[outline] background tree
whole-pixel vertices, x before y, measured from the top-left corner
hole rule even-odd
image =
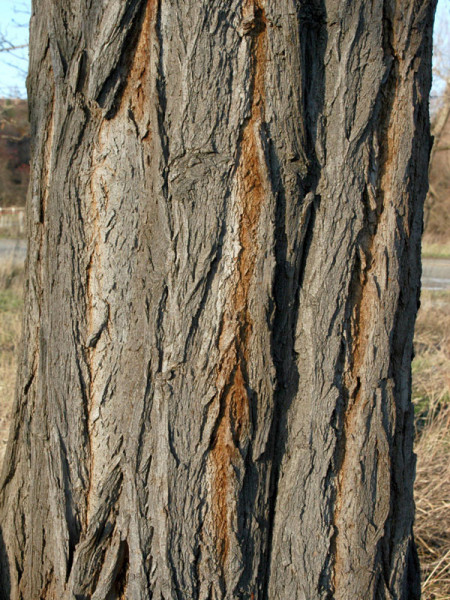
[[[433,139],[433,145],[430,157],[430,184],[425,207],[425,217],[424,221],[426,238],[432,241],[444,242],[448,241],[450,228],[450,110],[450,76],[439,99],[439,103],[435,113],[432,125]]]
[[[16,2],[13,9],[8,6],[4,7],[0,32],[0,101],[0,207],[17,206],[24,206],[29,177],[29,167],[30,141],[27,102],[23,98],[25,94],[25,81],[27,73],[28,53],[28,35],[27,31],[30,11],[27,3]]]
[[[24,206],[29,179],[30,140],[27,101],[20,99],[0,99],[0,207],[13,206]]]
[[[430,159],[430,184],[425,207],[425,217],[424,221],[426,239],[433,242],[448,242],[450,227],[450,207],[449,203],[450,193],[450,43],[449,39],[450,29],[450,8],[446,8],[448,12],[441,15],[435,34],[433,66],[434,90],[432,101],[432,124],[433,144]]]
[[[413,418],[410,396],[412,338],[420,282],[420,240],[429,151],[428,95],[430,86],[433,1],[239,0],[226,1],[134,0],[94,3],[43,0],[34,6],[31,24],[30,106],[34,146],[29,206],[29,249],[24,342],[13,426],[2,477],[0,500],[2,594],[12,598],[283,598],[419,598],[419,573],[413,538]]]

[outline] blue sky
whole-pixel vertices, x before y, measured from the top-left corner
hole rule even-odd
[[[15,45],[26,44],[28,40],[28,22],[31,9],[31,4],[30,0],[0,0],[0,33],[9,41]],[[17,51],[0,53],[0,97],[5,96],[15,96],[26,97],[25,80],[28,63],[28,53],[27,49],[17,50]]]
[[[450,71],[450,42],[449,38],[450,34],[450,0],[438,0],[435,20],[434,37],[434,41],[436,45],[440,37],[442,54],[445,60],[447,73]],[[442,81],[440,81],[436,78],[433,79],[433,88],[431,92],[431,97],[438,95],[443,91]]]
[[[449,17],[450,5],[450,0],[438,0],[438,3],[436,13],[436,25],[438,25],[440,20],[447,15],[447,19]]]
[[[25,81],[28,58],[27,49],[10,52],[0,52],[0,97],[7,96],[15,96],[26,97]],[[8,40],[17,45],[27,43],[28,37],[28,29],[26,25],[31,9],[31,0],[0,0],[0,31]],[[448,35],[450,35],[450,0],[438,0],[435,31],[438,32],[442,23],[447,22],[449,26]],[[434,94],[440,91],[436,84]],[[448,58],[450,64],[450,56]]]

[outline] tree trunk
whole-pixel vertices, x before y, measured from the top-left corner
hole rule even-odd
[[[28,208],[29,248],[23,346],[14,419],[0,489],[2,598],[20,599],[173,599],[322,600],[410,599],[420,597],[419,571],[413,537],[413,413],[410,397],[412,338],[420,285],[420,241],[430,145],[428,104],[434,0],[124,0],[120,1],[42,0],[34,3],[31,27],[30,103],[34,147]]]

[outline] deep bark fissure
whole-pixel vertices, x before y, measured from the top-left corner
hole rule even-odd
[[[300,311],[300,294],[314,229],[315,215],[320,205],[320,196],[317,191],[320,175],[320,162],[315,150],[319,116],[322,108],[324,83],[319,77],[324,52],[326,36],[323,29],[326,23],[324,3],[320,2],[315,7],[307,6],[298,7],[299,30],[305,67],[305,77],[303,85],[304,101],[304,121],[301,125],[307,142],[308,165],[306,174],[302,179],[300,189],[301,196],[296,199],[301,208],[301,219],[298,229],[296,264],[291,264],[288,257],[286,196],[281,177],[279,159],[272,149],[271,162],[273,166],[272,179],[276,192],[276,266],[274,276],[273,294],[275,305],[272,333],[272,355],[276,370],[277,385],[274,395],[275,412],[271,429],[272,448],[270,458],[272,462],[270,484],[268,519],[267,566],[260,579],[263,583],[261,590],[263,598],[269,598],[269,580],[271,571],[274,523],[281,465],[286,449],[285,435],[288,411],[300,388],[299,373],[296,365],[295,338],[295,327]],[[304,33],[307,28],[309,34],[303,43]],[[294,160],[298,161],[300,157],[295,155]]]
[[[124,48],[126,51],[120,53],[117,63],[108,76],[98,94],[97,99],[98,105],[106,110],[105,119],[114,119],[121,106],[122,99],[128,86],[128,79],[127,75],[130,71],[135,59],[135,54],[141,34],[143,29],[145,16],[149,6],[155,0],[135,0],[127,2],[127,7],[119,25],[120,28],[128,31],[127,36],[124,41]]]
[[[259,136],[264,123],[265,83],[264,79],[265,65],[265,45],[264,34],[266,27],[264,11],[258,1],[250,0],[243,6],[244,34],[252,36],[249,51],[251,56],[250,107],[251,116],[244,126],[240,142],[239,162],[236,173],[239,200],[243,204],[239,222],[239,239],[240,249],[237,256],[236,279],[231,296],[231,307],[226,307],[219,335],[219,347],[221,355],[217,377],[220,408],[212,443],[213,483],[212,513],[218,544],[218,558],[221,569],[225,568],[230,543],[229,538],[229,500],[230,488],[244,484],[237,481],[233,483],[234,464],[239,460],[236,453],[240,453],[245,461],[247,441],[251,435],[250,404],[252,395],[247,369],[248,349],[253,327],[248,304],[249,289],[252,282],[258,248],[258,242],[256,236],[261,208],[265,195],[265,156],[261,156]]]

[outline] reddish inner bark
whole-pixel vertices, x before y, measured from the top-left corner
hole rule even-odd
[[[214,474],[212,508],[219,563],[224,564],[228,556],[230,541],[229,536],[230,522],[234,509],[232,497],[237,482],[233,466],[238,458],[242,444],[249,431],[249,389],[248,374],[249,344],[252,333],[252,323],[249,306],[249,291],[254,273],[258,249],[258,224],[265,195],[264,176],[258,137],[261,125],[264,120],[265,97],[264,82],[266,55],[265,28],[265,15],[259,0],[246,3],[243,11],[251,14],[252,56],[252,100],[251,115],[243,131],[237,177],[238,198],[241,204],[241,215],[239,227],[240,250],[236,266],[236,278],[223,319],[219,347],[221,352],[217,380],[221,410],[221,415],[212,452]]]

